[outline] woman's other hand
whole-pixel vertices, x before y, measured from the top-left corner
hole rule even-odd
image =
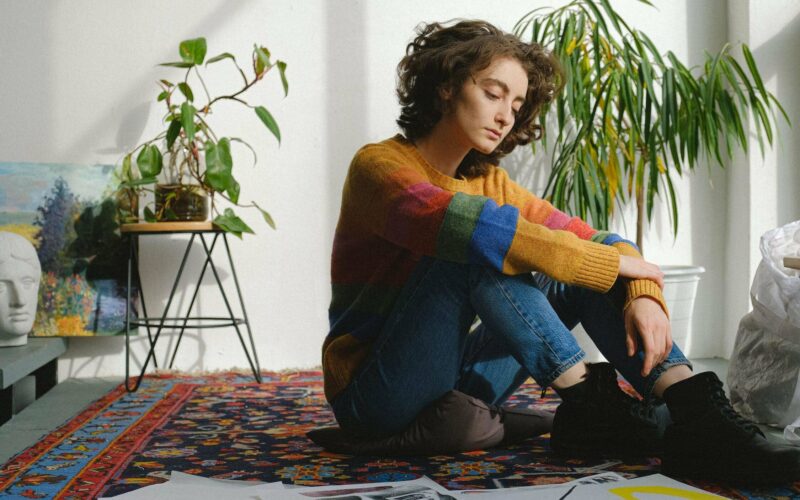
[[[673,344],[669,319],[659,304],[648,297],[643,296],[633,300],[626,309],[624,315],[624,320],[626,332],[626,344],[628,356],[633,356],[637,351],[640,342],[645,355],[642,371],[642,376],[647,376],[651,370],[665,360],[671,351]]]
[[[634,279],[648,279],[657,283],[659,287],[663,290],[664,280],[664,274],[657,265],[651,263],[639,258],[621,255],[619,256],[620,262],[618,275],[622,277]]]

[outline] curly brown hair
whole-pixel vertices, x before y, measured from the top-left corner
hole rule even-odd
[[[456,173],[468,178],[480,176],[517,146],[527,144],[542,136],[541,126],[534,122],[543,105],[553,100],[563,87],[563,71],[557,59],[538,44],[524,42],[515,36],[504,32],[487,22],[478,20],[463,20],[449,27],[439,23],[421,24],[416,31],[418,36],[406,47],[406,54],[398,65],[397,95],[402,108],[397,122],[407,138],[412,141],[425,137],[433,129],[447,109],[440,95],[440,90],[450,90],[456,97],[466,80],[487,67],[498,57],[511,57],[520,62],[528,77],[528,86],[524,102],[517,115],[511,131],[492,153],[487,155],[472,149],[462,162]]]

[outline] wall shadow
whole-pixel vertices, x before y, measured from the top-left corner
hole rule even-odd
[[[690,227],[688,231],[679,227],[678,239],[689,237],[691,242],[691,262],[684,263],[705,267],[706,271],[701,277],[694,306],[694,314],[686,346],[689,355],[718,356],[722,354],[722,325],[724,325],[725,261],[721,256],[725,254],[726,236],[723,222],[727,220],[727,192],[726,173],[710,158],[706,158],[689,176],[689,190],[678,194],[689,211],[680,213],[679,220],[687,221]],[[727,3],[723,0],[704,2],[686,2],[687,38],[686,42],[687,54],[685,62],[691,67],[702,67],[705,61],[705,52],[715,53],[723,47],[728,38],[727,17]]]
[[[356,150],[365,143],[365,138],[369,137],[367,118],[368,95],[367,42],[366,10],[368,4],[363,0],[351,0],[347,2],[325,2],[326,19],[325,44],[327,54],[326,61],[326,83],[324,116],[326,135],[326,179],[328,198],[326,206],[325,225],[328,232],[325,242],[331,248],[340,207],[342,187],[350,162]]]
[[[0,64],[3,88],[0,94],[0,108],[3,118],[0,128],[0,161],[43,161],[38,152],[42,149],[41,145],[54,142],[56,132],[53,128],[53,121],[46,111],[53,108],[57,84],[54,80],[54,74],[47,69],[53,60],[51,26],[53,22],[51,9],[48,2],[4,2],[0,11]]]
[[[99,121],[89,128],[66,149],[56,152],[57,157],[74,157],[94,148],[95,153],[104,155],[117,154],[120,162],[123,155],[129,151],[140,142],[152,109],[152,99],[142,102],[135,102],[140,97],[142,88],[151,88],[155,97],[157,90],[156,82],[159,78],[156,74],[158,64],[164,61],[176,60],[177,45],[181,40],[203,36],[208,38],[225,26],[224,20],[228,17],[234,17],[236,12],[254,5],[252,2],[221,2],[207,13],[201,20],[173,34],[174,43],[164,47],[159,55],[154,57],[152,65],[153,71],[135,75],[118,75],[121,84],[127,85],[124,94],[119,100],[117,108],[122,110],[124,118],[119,121],[120,125],[115,138],[115,144],[96,149],[96,139],[108,125],[109,121]]]

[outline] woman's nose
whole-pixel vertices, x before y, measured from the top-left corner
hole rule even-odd
[[[512,120],[513,112],[509,109],[502,109],[497,112],[496,117],[496,122],[504,126],[508,125]]]

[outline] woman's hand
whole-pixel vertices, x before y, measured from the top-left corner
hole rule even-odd
[[[634,279],[648,279],[656,282],[661,289],[663,289],[664,281],[664,274],[657,265],[648,262],[642,259],[628,256],[620,255],[618,276]]]
[[[626,309],[624,313],[624,320],[626,332],[626,344],[628,356],[633,356],[637,351],[637,345],[640,341],[645,354],[643,367],[641,372],[642,376],[647,376],[651,370],[665,360],[672,348],[671,328],[668,317],[658,303],[648,297],[643,296],[633,300]]]

